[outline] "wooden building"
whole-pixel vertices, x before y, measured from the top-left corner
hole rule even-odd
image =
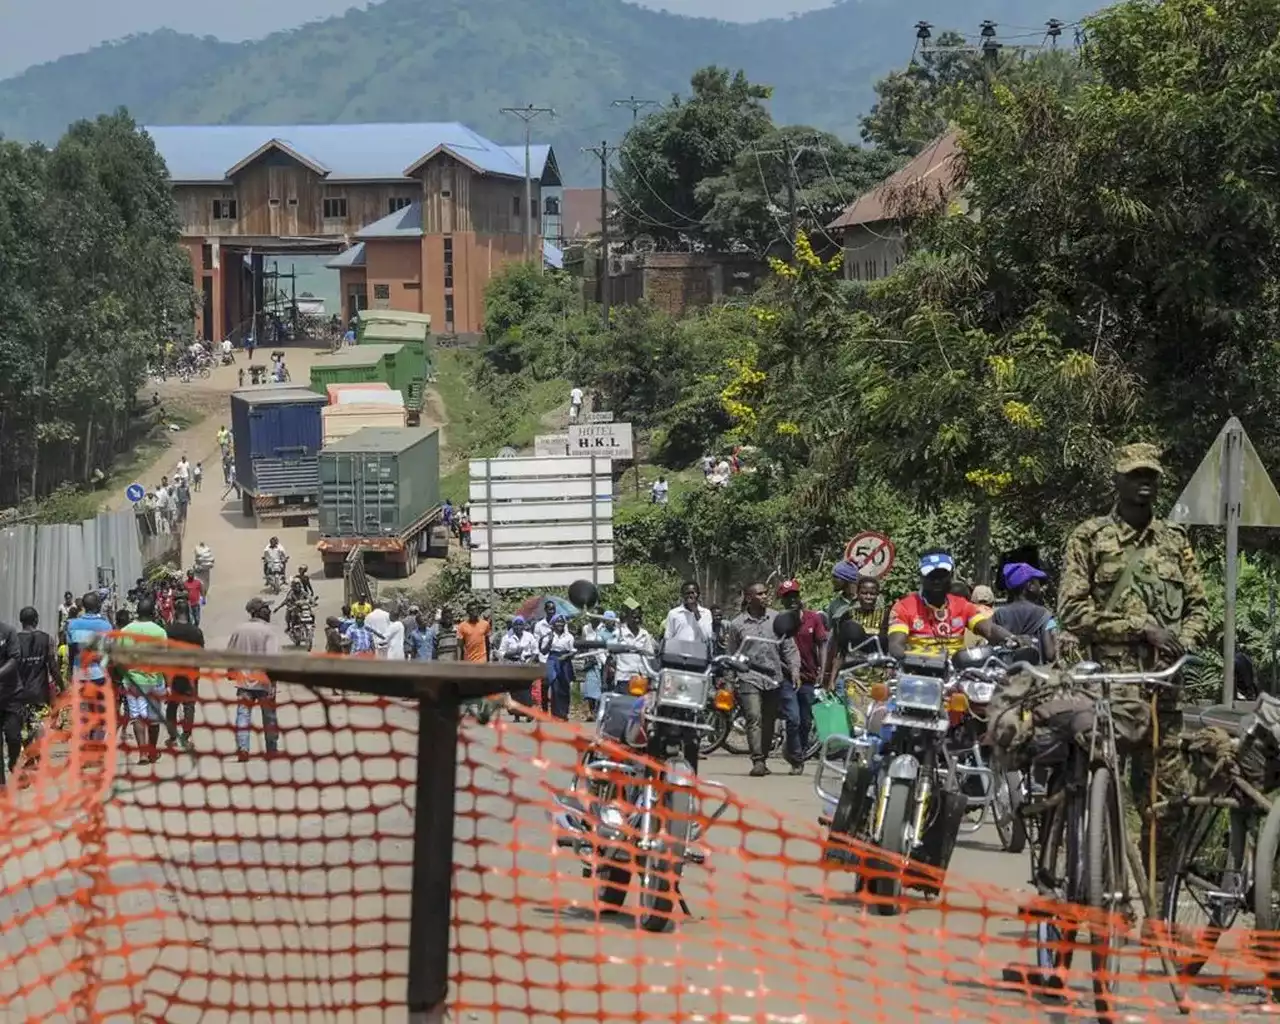
[[[429,313],[442,333],[470,334],[482,329],[483,289],[491,274],[505,263],[526,258],[528,217],[533,220],[533,258],[543,258],[541,191],[562,184],[550,146],[531,147],[534,203],[525,208],[524,146],[499,146],[458,123],[262,126],[166,126],[146,128],[168,166],[197,285],[203,299],[197,325],[198,336],[212,340],[243,333],[262,307],[263,257],[272,255],[335,254],[346,316],[365,306]]]

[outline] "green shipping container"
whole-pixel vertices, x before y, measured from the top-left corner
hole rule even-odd
[[[311,369],[310,388],[320,394],[327,394],[327,385],[336,384],[385,382],[392,390],[400,390],[407,395],[407,389],[401,381],[401,363],[406,371],[412,368],[413,356],[405,351],[405,345],[397,343],[361,346],[342,350],[337,354],[318,361]]]
[[[425,431],[409,428],[368,428],[361,430],[321,450],[319,457],[319,533],[325,537],[395,537],[404,534],[415,521],[440,504],[439,461],[439,431]]]

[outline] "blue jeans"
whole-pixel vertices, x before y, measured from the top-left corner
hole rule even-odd
[[[574,677],[571,660],[552,657],[547,662],[546,685],[550,687],[550,705],[552,716],[567,721],[571,700],[571,684]]]
[[[813,686],[802,686],[798,689],[789,681],[784,679],[779,688],[779,699],[778,714],[785,724],[785,758],[792,765],[803,764],[805,758],[804,741],[808,733],[804,726],[805,721],[812,718]]]
[[[260,706],[267,752],[272,753],[278,751],[279,737],[276,708],[273,694],[267,690],[255,688],[237,688],[238,705],[236,711],[236,741],[237,749],[247,753],[250,749],[250,730],[252,722],[252,709],[254,705]]]

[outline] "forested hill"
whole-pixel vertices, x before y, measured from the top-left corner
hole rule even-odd
[[[560,149],[564,165],[575,165],[578,147],[616,136],[629,124],[629,112],[610,107],[611,100],[631,95],[661,100],[685,89],[694,70],[713,63],[746,70],[750,79],[775,86],[773,115],[781,123],[804,123],[856,139],[858,118],[870,105],[874,80],[910,60],[917,19],[976,38],[981,19],[994,19],[1007,45],[1040,45],[1047,17],[1071,23],[1096,5],[1095,0],[985,0],[982,4],[937,0],[853,0],[793,18],[745,25],[682,17],[616,0],[390,0],[374,6],[237,46],[165,31],[136,37],[35,68],[0,83],[0,133],[14,138],[55,140],[70,121],[125,105],[140,123],[207,123],[459,120],[494,138],[517,140],[520,124],[498,113],[502,106],[530,104],[556,108],[557,120],[536,130]]]

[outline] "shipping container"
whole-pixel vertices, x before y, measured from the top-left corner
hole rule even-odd
[[[327,447],[320,455],[319,525],[322,539],[318,545],[327,575],[339,575],[347,553],[358,545],[368,559],[387,561],[401,577],[411,575],[420,557],[428,553],[430,527],[440,514],[439,431],[369,427]]]
[[[388,389],[374,390],[357,389],[349,386],[344,386],[330,405],[339,407],[353,405],[373,405],[397,407],[405,410],[406,404],[402,392]]]
[[[383,382],[398,390],[402,390],[392,378],[396,368],[396,358],[405,350],[402,344],[388,345],[370,345],[344,349],[332,356],[323,358],[313,365],[310,372],[311,389],[319,394],[327,394],[327,385]],[[390,364],[384,362],[389,356]]]
[[[408,323],[425,324],[429,329],[431,322],[431,318],[429,314],[387,309],[363,309],[358,312],[357,320],[360,325],[377,322]]]
[[[430,315],[393,310],[363,310],[358,314],[357,343],[362,346],[381,343],[405,343],[409,348],[409,353],[421,369],[422,383],[420,387],[416,378],[410,380],[406,396],[406,402],[412,418],[423,406],[426,381],[433,376],[433,354],[430,342]]]
[[[406,427],[406,414],[402,399],[393,405],[368,403],[333,405],[322,407],[323,439],[326,448],[366,427],[381,427],[397,429]],[[395,395],[399,398],[399,392],[389,392]]]
[[[357,392],[374,392],[379,391],[386,392],[390,391],[389,385],[384,382],[379,381],[375,382],[350,384],[329,384],[326,388],[329,404],[339,404],[339,396],[344,393]]]
[[[360,345],[376,343],[410,343],[420,347],[426,342],[430,332],[427,325],[386,321],[377,321],[362,325],[357,335],[357,343]]]
[[[246,515],[283,516],[305,515],[315,504],[318,488],[318,454],[323,442],[321,411],[327,403],[323,397],[299,386],[282,385],[249,388],[233,392],[231,396],[231,420],[236,477],[243,493],[243,506]]]

